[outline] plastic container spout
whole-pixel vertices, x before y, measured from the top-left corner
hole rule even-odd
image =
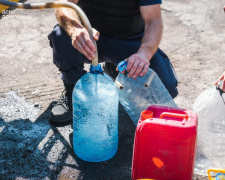
[[[128,62],[124,60],[125,61],[122,61],[118,64],[116,69],[121,73],[125,75],[126,76],[129,72],[125,69],[127,69]],[[143,85],[146,87],[148,87],[151,83],[155,75],[155,72],[153,73],[148,77],[146,81]]]
[[[146,111],[142,111],[141,114],[141,120],[144,120],[153,118],[153,112],[152,111],[144,110]]]
[[[90,73],[95,74],[102,74],[103,72],[101,65],[99,63],[97,66],[93,66],[91,63],[90,69]]]
[[[126,71],[127,67],[127,61],[122,61],[117,65],[117,69],[120,73],[124,73],[125,75],[129,72]]]

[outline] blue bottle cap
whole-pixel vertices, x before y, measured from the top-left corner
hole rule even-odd
[[[90,72],[94,74],[98,74],[101,73],[99,74],[103,73],[103,71],[100,64],[97,65],[99,66],[92,66],[91,64],[90,68]]]
[[[117,69],[118,69],[120,73],[124,73],[126,71],[127,67],[127,61],[122,61],[117,65]]]

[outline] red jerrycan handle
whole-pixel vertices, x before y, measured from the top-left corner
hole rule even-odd
[[[160,115],[160,119],[164,119],[162,118],[166,116],[169,117],[173,117],[185,119],[181,122],[183,126],[184,124],[185,126],[185,123],[188,119],[189,118],[189,114],[185,112],[185,114],[172,113],[168,112],[164,112]]]

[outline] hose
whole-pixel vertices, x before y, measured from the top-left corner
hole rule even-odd
[[[92,65],[94,66],[98,66],[98,58],[97,45],[94,39],[93,38],[93,34],[91,25],[87,17],[83,11],[80,7],[70,2],[58,2],[40,3],[30,3],[32,4],[24,3],[17,3],[4,0],[0,0],[0,4],[4,4],[3,5],[17,8],[22,9],[42,9],[55,8],[59,8],[63,7],[66,8],[70,8],[76,11],[76,12],[82,21],[85,27],[89,34],[92,41],[96,48],[95,56],[92,61]]]

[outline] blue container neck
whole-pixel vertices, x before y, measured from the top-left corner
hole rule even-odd
[[[102,68],[100,64],[97,65],[99,66],[95,66],[91,65],[90,68],[90,73],[97,74],[102,74],[103,72]]]

